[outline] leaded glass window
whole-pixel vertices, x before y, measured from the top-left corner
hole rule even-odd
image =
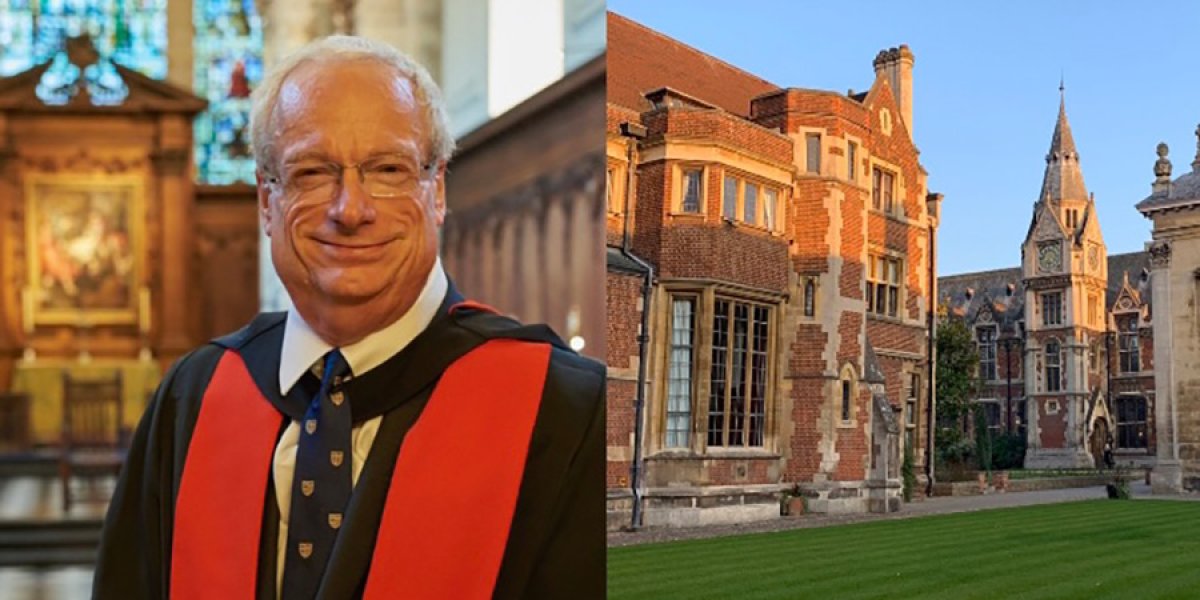
[[[129,93],[112,62],[154,78],[163,79],[167,73],[167,41],[166,0],[0,0],[0,76],[9,76],[47,62],[52,62],[37,88],[38,97],[48,104],[64,104],[77,94],[76,86],[85,87],[92,103],[99,105],[119,104]],[[67,38],[87,34],[98,52],[98,61],[84,66],[82,71],[68,60],[64,47]]]
[[[223,184],[254,181],[255,164],[250,149],[250,93],[261,80],[263,74],[262,53],[263,42],[262,25],[253,0],[193,0],[195,29],[194,48],[194,93],[208,100],[210,107],[195,120],[195,155],[199,180],[204,183]]]
[[[694,328],[695,298],[675,298],[672,303],[672,337],[668,381],[668,402],[665,447],[688,447],[691,426],[692,410],[691,398],[693,385]]]
[[[764,440],[768,376],[768,358],[771,308],[767,306],[718,298],[714,303],[714,320],[707,442],[708,446],[751,447],[763,447]]]

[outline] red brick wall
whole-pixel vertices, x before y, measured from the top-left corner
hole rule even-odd
[[[636,370],[638,349],[637,334],[640,326],[641,278],[635,275],[609,272],[606,280],[607,332],[606,361],[610,369]],[[634,430],[634,404],[636,396],[636,382],[625,378],[609,377],[607,390],[606,417],[607,421],[606,446],[629,449]],[[612,488],[627,487],[630,463],[626,461],[609,461],[607,467],[607,487]]]
[[[1040,446],[1046,449],[1065,448],[1065,440],[1067,407],[1062,399],[1057,399],[1059,406],[1058,414],[1046,414],[1046,405],[1047,399],[1043,398],[1037,400],[1039,404],[1038,414],[1040,433]]]
[[[664,229],[660,254],[660,273],[662,278],[711,278],[769,290],[785,291],[788,278],[787,244],[785,240],[748,228],[738,228],[730,225],[680,224]]]

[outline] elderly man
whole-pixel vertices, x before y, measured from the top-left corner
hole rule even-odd
[[[604,594],[603,367],[572,353],[545,327],[526,327],[460,297],[444,274],[436,251],[445,211],[444,174],[453,146],[439,92],[424,69],[393,49],[360,38],[332,37],[308,46],[276,67],[255,92],[253,123],[259,202],[276,269],[294,304],[292,311],[260,315],[244,329],[190,352],[171,368],[142,420],[107,517],[95,580],[95,598],[149,598],[599,598]]]

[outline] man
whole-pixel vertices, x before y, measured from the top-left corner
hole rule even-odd
[[[95,577],[95,598],[598,598],[604,596],[603,368],[570,352],[546,327],[523,327],[457,295],[437,257],[438,234],[445,213],[444,174],[453,146],[439,92],[423,68],[389,47],[358,38],[332,37],[306,47],[276,67],[255,91],[252,121],[260,208],[277,271],[295,306],[290,312],[260,315],[243,330],[193,351],[173,365],[142,420],[108,514]]]

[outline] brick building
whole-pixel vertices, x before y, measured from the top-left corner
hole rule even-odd
[[[1025,467],[1089,467],[1100,464],[1106,443],[1111,443],[1117,462],[1150,466],[1155,453],[1154,337],[1151,329],[1150,256],[1144,252],[1107,256],[1094,197],[1088,193],[1063,102],[1060,107],[1046,163],[1043,183],[1022,250],[1023,261],[1020,267],[940,278],[937,288],[951,316],[966,319],[979,347],[981,392],[978,398],[993,430],[1020,432],[1026,436]]]
[[[926,178],[911,136],[913,55],[905,45],[879,53],[867,92],[848,93],[780,87],[611,12],[608,23],[607,169],[608,181],[608,477],[610,524],[627,524],[634,504],[644,510],[645,524],[688,524],[750,520],[778,515],[779,493],[795,489],[808,499],[809,510],[824,512],[883,511],[898,509],[902,450],[911,445],[920,472],[924,457],[933,249],[939,195],[927,195]],[[644,393],[640,435],[638,426],[639,381]]]

